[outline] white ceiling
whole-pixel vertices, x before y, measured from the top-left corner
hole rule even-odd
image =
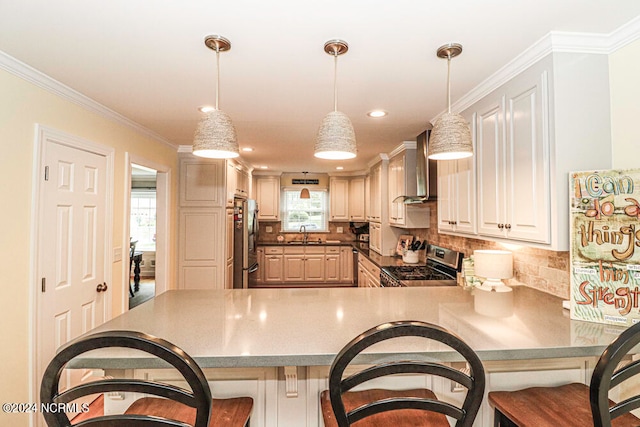
[[[376,153],[390,151],[402,141],[412,139],[427,127],[427,123],[446,108],[446,61],[435,57],[437,47],[453,41],[463,44],[463,54],[452,61],[452,101],[461,97],[551,31],[609,34],[640,14],[640,0],[331,0],[308,2],[297,0],[250,1],[180,0],[112,0],[100,2],[81,0],[0,0],[0,50],[27,64],[143,126],[175,145],[190,145],[201,106],[214,104],[215,54],[202,43],[207,34],[220,34],[231,40],[232,50],[221,54],[221,83],[220,108],[232,117],[241,147],[254,147],[254,152],[241,155],[247,163],[281,171],[328,172],[340,164],[347,170],[363,170]],[[333,107],[333,59],[322,50],[325,42],[336,37],[349,42],[349,52],[338,59],[339,109],[352,118],[359,150],[357,159],[338,162],[313,158],[313,146],[319,123]],[[390,112],[385,119],[371,119],[365,114],[376,107]]]

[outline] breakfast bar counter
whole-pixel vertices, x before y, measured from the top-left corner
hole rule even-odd
[[[213,395],[220,397],[247,395],[255,400],[250,424],[255,427],[317,427],[323,425],[318,396],[328,385],[329,368],[335,356],[348,341],[369,328],[385,322],[401,320],[419,320],[441,325],[460,336],[478,353],[485,367],[488,391],[577,382],[588,383],[595,363],[604,349],[623,329],[619,327],[571,320],[560,299],[527,287],[517,287],[507,294],[467,290],[457,287],[400,288],[330,288],[222,290],[180,290],[167,292],[104,324],[95,330],[138,330],[163,338],[177,345],[193,356],[211,382]],[[156,379],[160,381],[179,384],[179,379],[153,359],[125,350],[103,350],[86,353],[75,367],[104,369],[106,375]],[[401,347],[388,347],[381,343],[370,352],[360,356],[357,362],[364,364],[385,360],[390,352],[442,360],[459,370],[466,368],[446,346],[406,338]],[[441,400],[460,403],[466,394],[448,381],[437,381],[423,375],[402,377],[391,386],[401,388],[430,387]],[[492,426],[492,411],[485,398],[474,427]],[[105,411],[117,410],[127,406],[136,397],[129,394],[122,400],[105,397]]]
[[[380,323],[401,320],[420,320],[440,325],[457,334],[471,346],[484,361],[516,360],[599,356],[604,349],[623,329],[615,326],[570,320],[568,310],[563,310],[560,298],[526,287],[515,287],[511,302],[508,295],[467,290],[460,287],[432,287],[428,288],[334,288],[223,290],[179,290],[169,291],[104,324],[95,330],[137,330],[163,338],[181,347],[203,367],[244,367],[329,366],[340,349],[356,335]],[[108,357],[98,361],[87,357],[83,362],[113,368],[148,368],[149,359]],[[408,345],[407,352],[425,352],[444,361],[454,361],[454,352],[439,346],[426,347]],[[383,347],[359,360],[364,363],[373,361],[396,349]]]

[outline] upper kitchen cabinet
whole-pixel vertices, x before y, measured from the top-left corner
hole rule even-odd
[[[263,220],[279,220],[280,216],[280,176],[257,176],[255,180],[256,192],[256,200],[258,208],[258,219]]]
[[[438,231],[444,233],[454,232],[452,233],[476,234],[477,230],[476,209],[476,174],[474,157],[462,159],[438,161],[437,175],[438,193]],[[472,128],[472,136],[475,134]],[[473,124],[473,119],[469,122]]]
[[[365,194],[365,176],[359,176],[357,177],[352,177],[349,182],[349,221],[366,221]]]
[[[420,204],[413,205],[404,203],[404,198],[399,196],[417,196],[416,157],[416,141],[406,141],[390,154],[393,156],[389,159],[388,180],[389,225],[401,228],[428,228],[430,225],[430,212],[427,206]]]
[[[203,207],[223,207],[225,203],[225,177],[226,167],[223,160],[198,158],[193,156],[185,157],[180,160],[180,206]]]
[[[566,53],[553,53],[542,59],[465,110],[462,115],[473,120],[476,144],[478,236],[499,240],[516,240],[555,250],[569,250],[569,221],[568,184],[570,171],[594,169],[607,169],[611,167],[608,63],[606,55]]]
[[[227,160],[227,172],[226,176],[227,180],[227,184],[226,188],[227,192],[227,198],[226,200],[227,206],[232,206],[235,197],[246,198],[249,196],[250,192],[249,186],[250,180],[249,172],[243,165],[231,160]]]
[[[330,179],[330,221],[365,221],[365,176],[348,177],[344,176],[332,176]]]
[[[366,220],[374,222],[381,222],[382,216],[382,202],[381,198],[382,186],[382,170],[383,162],[379,162],[370,168],[370,172],[368,177],[369,189],[365,192],[369,194]]]
[[[330,187],[329,191],[330,195],[330,221],[349,221],[349,178],[345,177],[330,177]]]

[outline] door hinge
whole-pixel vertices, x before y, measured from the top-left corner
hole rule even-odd
[[[47,181],[49,180],[49,166],[45,166],[44,175],[44,180]]]
[[[46,292],[46,278],[43,277],[41,280],[41,292]]]

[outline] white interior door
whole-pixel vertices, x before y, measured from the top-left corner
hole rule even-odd
[[[104,322],[107,295],[111,293],[105,275],[107,236],[106,218],[107,204],[107,156],[63,144],[48,138],[44,143],[43,161],[46,166],[45,178],[40,187],[41,205],[39,222],[40,226],[38,241],[39,255],[39,274],[42,280],[37,299],[37,365],[39,382],[46,366],[60,346]],[[77,376],[66,375],[60,382],[65,386],[82,379]]]

